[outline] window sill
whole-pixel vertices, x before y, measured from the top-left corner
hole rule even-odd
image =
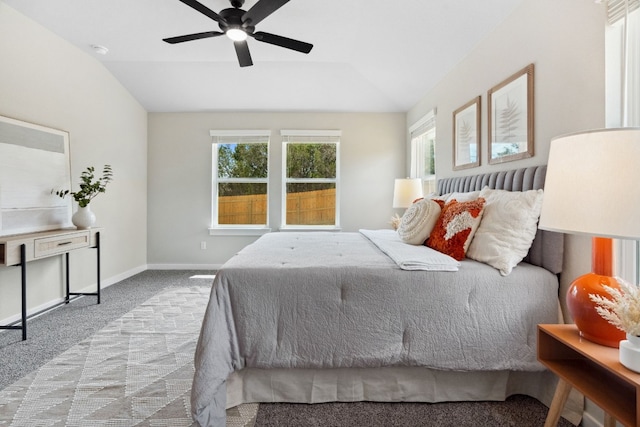
[[[278,231],[283,232],[291,232],[312,231],[321,231],[338,232],[342,231],[340,227],[328,226],[286,226],[284,227],[280,227]]]
[[[209,234],[217,236],[260,236],[271,232],[271,228],[265,227],[259,227],[253,228],[249,227],[245,227],[241,228],[239,227],[237,228],[209,228]]]

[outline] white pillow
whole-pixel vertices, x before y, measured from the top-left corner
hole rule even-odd
[[[502,190],[493,190],[486,187],[480,192],[480,197],[485,198],[486,202],[482,219],[480,224],[466,254],[468,258],[486,263],[499,270],[503,276],[508,275],[517,264],[526,256],[536,234],[537,224],[541,209],[543,196],[543,190],[533,190],[522,192],[514,192]]]
[[[447,194],[445,200],[446,204],[455,199],[459,202],[463,202],[475,200],[480,196],[480,191],[473,191],[471,192],[455,192]]]
[[[431,195],[424,198],[429,198],[435,200],[440,200],[446,203],[447,198],[454,193],[445,193],[447,194],[439,195]]]
[[[397,231],[401,239],[406,243],[417,245],[422,245],[429,236],[440,214],[441,209],[438,203],[430,199],[422,199],[412,204],[406,211],[402,217]]]

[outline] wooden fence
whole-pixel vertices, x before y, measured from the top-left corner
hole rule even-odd
[[[335,225],[335,208],[336,196],[335,189],[322,190],[296,193],[288,193],[287,198],[287,215],[286,220],[288,225]],[[266,195],[248,195],[246,196],[226,196],[218,198],[218,224],[266,224],[267,212],[267,200]]]
[[[226,196],[218,197],[218,224],[266,224],[267,214],[267,196],[264,194],[260,195]]]

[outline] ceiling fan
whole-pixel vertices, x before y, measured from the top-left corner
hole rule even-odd
[[[162,40],[168,43],[173,44],[225,35],[233,41],[240,67],[252,66],[253,64],[246,39],[251,36],[256,40],[304,53],[309,53],[313,47],[312,44],[265,32],[255,32],[255,26],[264,19],[288,2],[290,0],[260,0],[247,11],[241,9],[245,0],[229,0],[232,6],[217,13],[195,0],[180,0],[180,1],[217,22],[221,31],[209,31],[167,38]]]

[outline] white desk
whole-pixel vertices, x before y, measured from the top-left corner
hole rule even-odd
[[[101,228],[93,228],[88,230],[62,229],[41,232],[0,237],[0,266],[21,266],[21,320],[9,325],[0,326],[0,329],[22,329],[22,339],[26,340],[27,334],[26,291],[27,287],[26,274],[26,266],[28,262],[59,255],[65,255],[66,277],[66,296],[63,303],[69,303],[71,296],[91,295],[97,297],[97,303],[100,304],[100,236]],[[95,248],[97,253],[97,289],[95,293],[78,293],[70,292],[69,277],[69,252],[86,248]]]

